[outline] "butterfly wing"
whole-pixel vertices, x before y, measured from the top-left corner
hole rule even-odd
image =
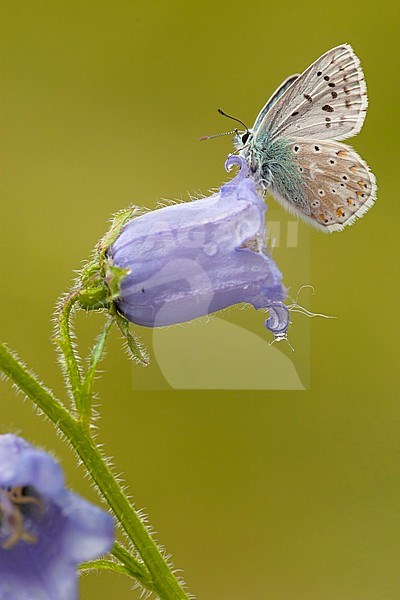
[[[374,175],[370,171],[368,166],[351,147],[332,141],[324,141],[307,138],[293,138],[285,143],[287,154],[285,161],[280,161],[276,171],[271,170],[271,181],[268,189],[285,208],[325,232],[340,230],[362,216],[375,202],[377,189]]]
[[[350,45],[346,44],[331,49],[316,61],[293,82],[264,115],[262,119],[257,119],[258,126],[254,131],[254,142],[260,136],[268,135],[270,141],[280,137],[314,137],[320,139],[333,139],[342,140],[355,135],[360,131],[366,115],[367,103],[366,85],[360,63]]]
[[[294,82],[299,76],[299,74],[295,74],[290,76],[280,85],[269,99],[260,112],[255,122],[253,129],[255,131],[257,130],[264,118],[267,113],[275,103],[282,95]]]

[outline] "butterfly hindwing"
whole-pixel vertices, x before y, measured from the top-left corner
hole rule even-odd
[[[297,183],[294,188],[284,184],[284,179],[272,180],[270,187],[271,193],[289,210],[320,229],[329,232],[342,229],[363,215],[373,204],[376,198],[376,187],[375,178],[368,166],[350,146],[331,141],[315,140],[308,138],[292,138],[287,147],[292,154]],[[294,181],[295,177],[291,174],[290,181]]]
[[[345,44],[330,50],[316,61],[293,82],[264,115],[262,119],[257,118],[253,141],[257,142],[257,137],[267,132],[272,140],[278,137],[311,137],[321,139],[334,139],[341,140],[356,135],[360,130],[365,118],[367,106],[367,95],[363,72],[358,59],[349,45]]]

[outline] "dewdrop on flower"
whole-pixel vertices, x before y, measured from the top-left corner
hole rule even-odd
[[[239,303],[248,303],[257,309],[269,309],[269,318],[264,323],[277,339],[285,338],[289,321],[288,310],[284,303],[287,293],[282,283],[282,275],[265,248],[265,203],[248,171],[245,161],[238,156],[230,156],[225,164],[228,171],[235,163],[241,167],[237,176],[221,187],[219,191],[206,198],[172,205],[142,214],[129,221],[107,251],[107,255],[113,266],[128,271],[122,280],[116,305],[119,312],[129,321],[146,327],[158,327],[185,322]]]

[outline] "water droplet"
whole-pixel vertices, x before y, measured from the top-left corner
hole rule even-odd
[[[218,250],[218,246],[215,242],[211,242],[203,246],[203,252],[209,256],[213,256],[217,254]]]

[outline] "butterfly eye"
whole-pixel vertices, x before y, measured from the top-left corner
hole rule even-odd
[[[246,144],[250,136],[250,132],[247,131],[243,134],[242,139],[242,143],[245,144]]]

